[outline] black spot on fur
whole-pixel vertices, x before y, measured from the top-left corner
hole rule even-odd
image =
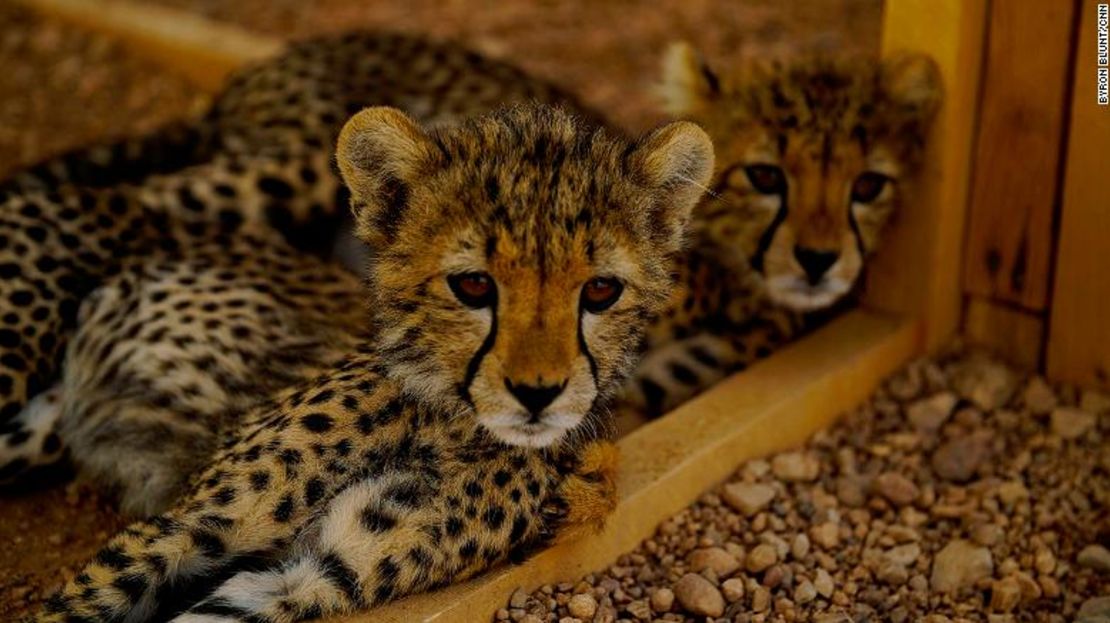
[[[302,426],[307,430],[314,433],[324,433],[331,429],[333,425],[333,421],[331,417],[322,413],[312,413],[305,416],[301,419]]]
[[[95,558],[96,562],[115,571],[121,571],[130,566],[133,560],[130,556],[124,553],[121,547],[117,546],[110,546],[99,551]]]
[[[371,506],[363,510],[360,519],[362,526],[367,530],[374,533],[384,532],[393,528],[396,524],[395,518]]]
[[[309,507],[313,506],[322,499],[326,492],[326,486],[323,480],[317,477],[313,477],[308,480],[305,485],[304,495],[305,505]]]
[[[273,517],[276,522],[283,523],[287,522],[290,520],[295,509],[295,502],[291,494],[287,493],[278,503],[273,512]]]
[[[320,559],[320,564],[325,578],[340,589],[352,604],[361,605],[363,600],[360,582],[356,572],[352,569],[336,553],[329,553]]]
[[[452,537],[456,537],[460,535],[464,527],[463,521],[458,516],[449,516],[445,523],[445,531],[448,536]]]
[[[265,489],[268,485],[270,481],[270,474],[266,471],[261,470],[252,472],[249,476],[250,486],[252,490],[257,492]]]
[[[492,530],[499,530],[504,523],[505,517],[505,510],[499,506],[491,506],[486,512],[483,517],[484,523]]]

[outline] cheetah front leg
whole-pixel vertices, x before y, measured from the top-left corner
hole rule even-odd
[[[186,613],[174,619],[174,623],[287,623],[372,607],[400,597],[466,579],[513,555],[514,551],[529,543],[541,544],[552,537],[561,542],[600,529],[616,504],[617,447],[609,441],[595,441],[584,447],[572,469],[543,504],[515,511],[513,521],[493,522],[488,512],[482,519],[466,526],[447,494],[418,474],[404,474],[366,480],[342,492],[331,504],[308,551],[273,569],[238,573]]]
[[[196,489],[169,512],[131,525],[115,536],[79,574],[46,603],[45,610],[34,620],[56,622],[73,620],[139,622],[165,618],[186,608],[240,568],[269,564],[283,558],[298,530],[314,512],[315,497],[323,498],[325,491],[309,496],[309,483],[318,482],[314,465],[287,451],[273,455],[264,455],[252,461],[250,470],[234,471],[237,466],[224,461],[216,463],[198,476]]]
[[[520,542],[538,535],[537,517],[524,521],[498,523],[496,529],[479,521],[467,524],[440,494],[440,485],[417,473],[397,473],[361,481],[343,491],[330,503],[326,514],[310,531],[314,534],[302,553],[269,570],[243,572],[231,577],[209,596],[173,621],[180,623],[247,621],[254,623],[288,623],[372,607],[400,597],[470,577],[507,556],[513,542]]]

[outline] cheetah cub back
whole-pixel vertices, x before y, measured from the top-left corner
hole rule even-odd
[[[609,402],[633,366],[645,327],[666,303],[689,215],[712,171],[713,146],[698,126],[683,122],[668,125],[635,142],[584,129],[564,112],[523,106],[430,133],[394,109],[367,109],[348,122],[339,139],[338,162],[350,190],[358,232],[374,249],[368,310],[377,334],[355,347],[343,360],[268,405],[258,406],[239,420],[246,423],[193,480],[188,494],[168,512],[125,528],[50,604],[39,620],[145,620],[289,622],[366,608],[408,594],[468,578],[512,556],[599,520],[613,504],[612,448],[600,435]]]

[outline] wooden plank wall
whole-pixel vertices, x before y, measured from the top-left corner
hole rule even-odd
[[[946,101],[930,134],[923,170],[918,175],[868,271],[864,301],[867,306],[907,314],[919,320],[923,348],[934,349],[949,341],[960,325],[962,294],[960,271],[980,77],[987,0],[888,0],[884,5],[882,48],[884,55],[903,50],[927,53],[937,61],[944,83]]]
[[[1054,246],[1054,224],[1058,200],[1066,106],[1070,89],[1069,72],[1072,54],[1074,21],[1078,0],[994,0],[989,8],[988,35],[964,260],[963,285],[968,297],[964,328],[969,339],[993,349],[1012,360],[1033,368],[1039,367],[1044,342]]]
[[[1098,106],[1096,97],[1096,0],[1084,0],[1081,7],[1067,149],[1067,169],[1064,178],[1058,255],[1056,265],[1047,356],[1047,372],[1054,378],[1079,384],[1110,389],[1110,106]]]

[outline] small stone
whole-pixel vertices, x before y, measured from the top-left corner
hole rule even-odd
[[[954,393],[945,391],[938,393],[930,397],[916,401],[907,407],[907,419],[916,429],[926,432],[932,432],[938,430],[950,417],[958,401],[958,397]]]
[[[921,547],[916,543],[910,543],[891,548],[882,555],[883,560],[893,564],[905,567],[913,566],[921,555]]]
[[[1004,535],[1002,528],[995,524],[980,523],[974,526],[971,530],[970,538],[978,544],[987,547],[991,547],[1000,541]]]
[[[1081,550],[1077,557],[1077,562],[1080,566],[1105,573],[1110,573],[1110,550],[1098,544],[1093,544],[1085,547]]]
[[[751,517],[764,509],[774,498],[776,494],[774,487],[763,484],[741,482],[727,484],[722,490],[722,498],[727,504],[747,517]]]
[[[790,482],[809,482],[814,480],[818,477],[820,470],[820,462],[815,456],[806,452],[790,452],[776,455],[772,461],[772,472],[779,479]]]
[[[531,614],[525,614],[519,619],[519,623],[545,623],[543,619],[537,615]]]
[[[1102,596],[1088,599],[1082,603],[1076,616],[1075,623],[1110,623],[1110,596]]]
[[[737,571],[741,566],[738,559],[723,549],[718,547],[697,549],[689,555],[687,561],[692,571],[697,572],[707,569],[712,569],[720,577],[728,577]]]
[[[723,614],[725,606],[724,598],[718,589],[702,576],[694,573],[687,573],[674,586],[675,597],[685,610],[695,615],[717,617]]]
[[[624,607],[625,611],[630,614],[636,619],[644,621],[649,621],[652,617],[651,608],[646,600],[633,600]]]
[[[1029,491],[1021,481],[1008,481],[998,486],[997,493],[1000,501],[1007,506],[1011,507],[1017,503],[1029,497]]]
[[[811,528],[809,534],[811,540],[820,547],[831,550],[837,546],[839,542],[839,526],[832,522],[826,522]]]
[[[786,574],[786,566],[777,564],[767,569],[763,577],[762,585],[773,590],[781,584],[785,578]]]
[[[563,617],[559,619],[559,623],[583,623],[582,619],[575,617]]]
[[[753,573],[758,573],[763,571],[775,564],[778,560],[777,552],[773,546],[766,544],[760,544],[753,549],[748,555],[746,561],[746,566],[747,570]]]
[[[806,579],[800,583],[795,589],[793,597],[795,603],[802,605],[806,604],[814,600],[817,596],[817,591],[814,585]]]
[[[583,593],[572,596],[567,605],[568,612],[573,616],[585,620],[592,619],[597,611],[598,603],[592,594],[588,593]]]
[[[838,500],[847,507],[859,507],[864,505],[867,501],[865,479],[861,477],[852,475],[846,475],[838,478],[836,482],[836,495]]]
[[[1060,586],[1056,579],[1050,576],[1040,576],[1037,581],[1041,588],[1043,595],[1049,599],[1054,599],[1060,596],[1061,592]]]
[[[770,606],[771,598],[771,592],[765,588],[760,586],[755,588],[752,592],[751,599],[751,608],[754,613],[761,613],[767,611]]]
[[[956,368],[953,384],[959,394],[985,411],[993,410],[1006,404],[1016,389],[1017,379],[1013,372],[1004,365],[981,354],[971,355]]]
[[[1082,394],[1079,404],[1079,408],[1086,412],[1098,415],[1110,411],[1110,396],[1095,390],[1085,390]]]
[[[883,561],[880,565],[876,573],[877,578],[881,581],[892,586],[900,586],[906,583],[909,578],[909,573],[906,567],[889,561]]]
[[[1096,420],[1094,415],[1075,408],[1056,408],[1051,415],[1051,429],[1054,434],[1066,440],[1074,440],[1081,437],[1094,426]]]
[[[937,553],[933,562],[930,584],[933,590],[939,592],[953,592],[973,585],[981,579],[988,577],[993,573],[993,560],[989,550],[965,540],[953,540]]]
[[[990,609],[995,612],[1004,613],[1008,613],[1014,609],[1020,601],[1022,593],[1021,588],[1017,580],[1011,577],[1000,580],[994,581],[991,586],[991,590]]]
[[[512,594],[509,601],[510,608],[518,609],[522,609],[526,607],[529,594],[521,588],[517,588]]]
[[[1029,574],[1022,572],[1015,572],[1012,576],[1017,582],[1020,588],[1023,601],[1034,601],[1042,596],[1042,590],[1040,586]]]
[[[935,473],[943,479],[956,482],[963,482],[972,478],[989,453],[989,440],[986,434],[974,434],[970,436],[952,439],[940,446],[933,454],[931,464]]]
[[[651,608],[656,612],[661,613],[670,612],[675,598],[674,592],[671,589],[663,587],[656,590],[651,594],[650,601]]]
[[[1042,377],[1033,377],[1027,384],[1022,395],[1022,400],[1027,409],[1035,414],[1046,414],[1051,412],[1058,405],[1058,400],[1050,385]]]
[[[1050,575],[1055,571],[1057,563],[1054,554],[1046,548],[1037,548],[1034,554],[1034,566],[1037,571],[1044,575]]]
[[[896,506],[905,506],[912,503],[917,497],[919,493],[917,486],[909,479],[896,472],[884,472],[875,479],[875,489],[881,495]]]
[[[795,560],[803,560],[809,552],[811,544],[808,536],[803,533],[799,533],[795,537],[791,545],[791,554]]]
[[[834,593],[835,587],[832,577],[824,568],[818,568],[813,583],[815,588],[820,595],[825,598],[829,598]]]
[[[742,599],[745,593],[744,581],[739,578],[732,578],[722,583],[721,588],[724,597],[729,603],[733,603]]]

